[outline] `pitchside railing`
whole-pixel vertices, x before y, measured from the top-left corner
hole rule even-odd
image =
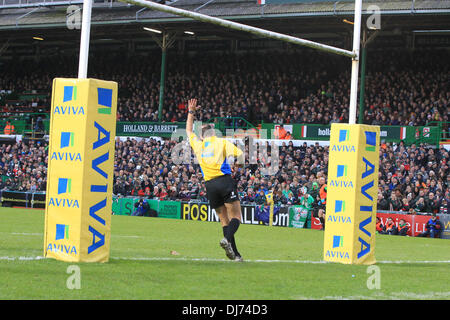
[[[433,126],[437,126],[439,129],[438,144],[442,142],[445,142],[450,140],[450,122],[442,121],[433,121],[428,124],[428,125]]]
[[[48,113],[33,113],[13,112],[5,113],[5,116],[0,116],[0,134],[4,134],[4,129],[8,120],[14,125],[14,134],[22,135],[28,132],[38,131],[48,133],[49,129],[49,121],[50,121]],[[36,126],[36,122],[39,117],[42,119],[41,127],[37,130]]]
[[[226,134],[227,130],[231,130],[235,131],[239,129],[242,129],[246,131],[250,129],[257,131],[258,131],[258,128],[245,119],[241,117],[215,117],[206,122],[210,123],[214,123],[216,129],[220,130],[223,134]]]

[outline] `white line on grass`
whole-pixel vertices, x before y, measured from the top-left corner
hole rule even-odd
[[[37,260],[46,259],[42,256],[29,257],[21,256],[17,257],[5,256],[0,256],[0,261],[13,261],[17,260],[22,261],[33,261]]]
[[[177,258],[175,257],[111,257],[111,260],[117,260],[140,261],[187,261],[198,262],[196,261],[205,262],[233,262],[227,259],[209,258],[179,257]],[[323,260],[319,261],[305,260],[277,260],[249,259],[244,262],[257,263],[285,263],[308,264],[321,264],[332,263]],[[421,264],[430,264],[439,263],[450,264],[450,260],[438,261],[434,261],[426,260],[424,261],[379,261],[376,263],[385,264],[410,264],[414,263]],[[0,256],[0,261],[4,260],[11,261],[17,260],[24,261],[29,261],[45,259],[44,257],[40,256],[31,257],[21,256],[16,257],[12,256]]]
[[[394,292],[386,294],[382,292],[376,292],[372,295],[366,296],[368,295],[342,296],[328,296],[317,298],[318,297],[293,296],[292,299],[299,300],[377,300],[381,299],[388,300],[403,300],[407,299],[418,300],[424,300],[447,299],[450,297],[450,292],[436,292],[418,293],[406,292]]]
[[[42,233],[19,233],[13,232],[9,234],[15,235],[28,236],[41,236],[44,234]]]
[[[23,233],[15,232],[0,232],[0,233],[7,234],[22,236],[42,236],[45,234],[43,233],[29,233],[21,232]],[[113,234],[112,237],[123,238],[144,238],[143,236],[131,235],[117,235]]]
[[[218,262],[231,262],[227,259],[207,258],[196,258],[182,257],[178,258],[170,257],[111,257],[111,259],[116,260],[121,260],[144,261],[195,261]],[[319,264],[332,263],[322,260],[318,261],[306,260],[279,260],[249,259],[245,259],[244,262],[261,263],[287,263],[310,264]],[[417,263],[421,264],[446,263],[450,264],[450,260],[442,261],[379,261],[376,263],[387,264],[406,264]]]
[[[191,261],[214,262],[233,262],[228,259],[210,258],[197,258],[181,257],[177,258],[173,257],[111,257],[111,259],[116,260],[121,260],[144,261]],[[260,263],[294,263],[313,264],[317,264],[328,263],[325,261],[298,260],[267,260],[257,259],[253,260],[249,259],[246,259],[245,262]]]
[[[410,260],[408,261],[377,261],[377,263],[386,264],[406,264],[421,263],[425,264],[440,263],[450,263],[450,260],[438,261],[430,261],[426,260],[422,261],[416,261]]]

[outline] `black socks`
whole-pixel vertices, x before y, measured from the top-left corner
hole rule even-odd
[[[229,242],[233,238],[235,233],[238,229],[240,224],[240,220],[236,218],[232,218],[234,219],[231,219],[228,226],[227,233],[225,236]]]
[[[241,256],[237,249],[235,241],[234,234],[237,230],[239,228],[240,222],[237,218],[233,218],[230,222],[228,226],[224,226],[223,229],[223,234],[225,238],[229,241],[236,256]]]

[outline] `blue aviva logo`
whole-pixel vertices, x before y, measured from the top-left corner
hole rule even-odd
[[[74,145],[74,133],[72,132],[61,132],[60,147],[60,148],[73,147]]]
[[[77,87],[75,86],[64,86],[64,91],[63,102],[71,101],[72,100],[76,100],[77,98]]]
[[[68,152],[52,151],[50,160],[61,161],[82,161],[81,154],[81,153]],[[74,133],[72,132],[61,132],[60,139],[60,145],[59,143],[60,149],[62,149],[75,146],[74,145]]]
[[[56,197],[50,197],[49,200],[48,205],[49,207],[68,208],[80,208],[79,204],[77,199],[72,199]],[[63,194],[70,194],[71,192],[71,185],[72,179],[66,178],[58,178],[58,188],[57,193],[58,195]]]
[[[366,142],[366,146],[365,150],[368,151],[375,151],[376,147],[376,132],[366,131],[365,132]]]
[[[333,212],[338,213],[340,213],[345,211],[345,201],[343,200],[335,200],[335,211]]]
[[[349,130],[342,129],[340,130],[339,131],[339,142],[341,142],[348,141],[349,139]]]
[[[334,248],[338,248],[343,247],[343,236],[339,236],[335,235],[333,237],[333,243],[332,247]]]
[[[112,98],[112,89],[102,88],[97,88],[98,96],[98,103],[101,107],[98,108],[98,113],[101,114],[111,114]]]
[[[353,181],[349,181],[346,179],[348,175],[348,165],[337,165],[336,168],[336,178],[340,178],[338,179],[331,179],[330,178],[329,183],[330,188],[331,186],[341,188],[354,188]]]
[[[71,192],[71,180],[73,179],[63,178],[58,178],[58,194],[69,193]]]
[[[350,258],[349,254],[347,251],[343,251],[340,249],[336,249],[338,250],[327,250],[325,255],[327,258],[334,259],[345,259],[349,260]],[[332,249],[341,248],[343,248],[343,236],[335,235],[333,235],[332,242]]]
[[[349,145],[342,142],[346,142],[348,143],[350,139],[350,130],[346,129],[339,129],[338,134],[338,143],[332,145],[331,151],[342,152],[356,152],[356,149],[354,145]]]
[[[69,226],[64,224],[56,224],[56,231],[55,240],[69,239]]]
[[[340,177],[346,177],[347,175],[347,173],[348,165],[337,165],[337,175],[338,179]]]

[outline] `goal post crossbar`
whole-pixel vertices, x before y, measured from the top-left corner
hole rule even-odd
[[[357,56],[354,52],[339,48],[296,37],[267,30],[239,23],[228,20],[210,16],[191,11],[181,9],[145,0],[119,0],[119,1],[144,7],[151,9],[189,18],[203,22],[211,23],[216,25],[240,31],[247,32],[260,36],[283,41],[298,45],[304,46],[344,56],[351,58],[355,58]]]

